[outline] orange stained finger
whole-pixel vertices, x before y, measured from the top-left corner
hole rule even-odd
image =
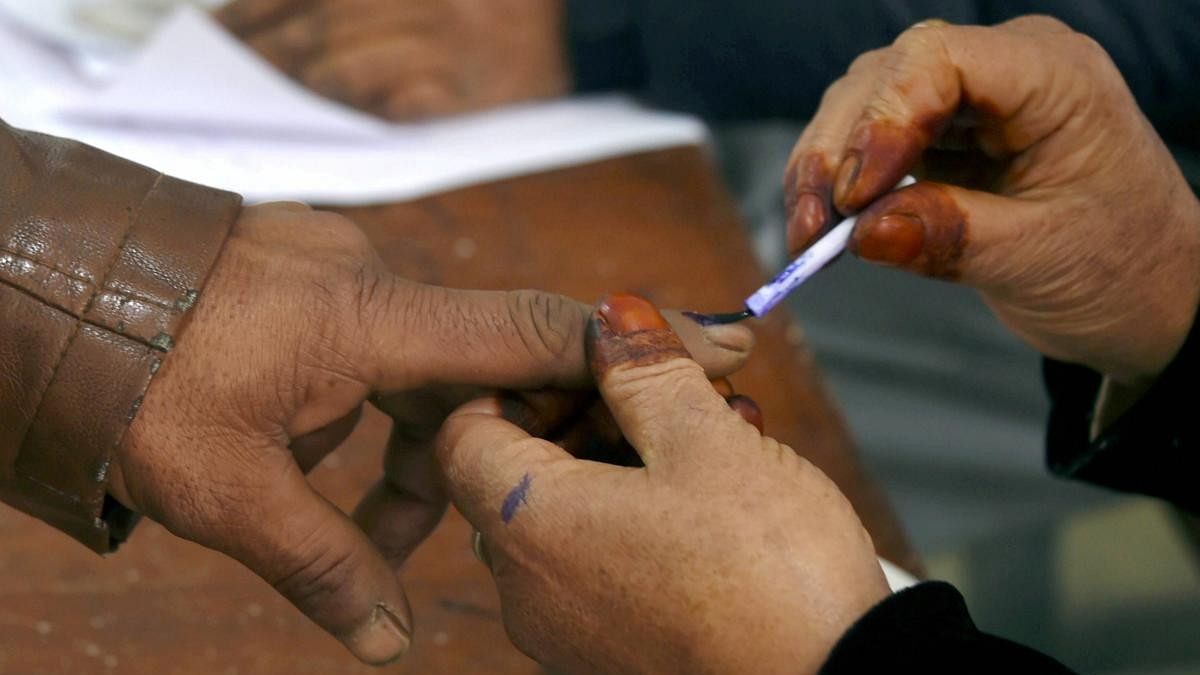
[[[754,400],[747,396],[741,395],[736,395],[727,399],[728,405],[761,433],[764,431],[764,423],[763,414],[760,408]]]
[[[1061,66],[1087,68],[1076,61],[1049,58],[1051,50],[1086,49],[1086,38],[1074,35],[1047,42],[1042,36],[998,27],[934,25],[915,27],[902,34],[888,51],[885,69],[881,67],[873,92],[861,101],[861,114],[846,140],[846,151],[835,176],[834,197],[838,208],[847,214],[859,211],[897,183],[964,104],[978,111],[984,121],[975,134],[981,148],[991,156],[1002,157],[1024,150],[1059,127],[1070,112],[1062,102],[1076,100],[1079,92],[1057,86],[1064,82],[1075,88],[1087,86],[1092,74],[1064,78]],[[1006,58],[993,58],[1001,52]]]
[[[648,468],[689,454],[705,445],[699,440],[709,437],[716,429],[737,419],[696,362],[691,359],[682,342],[653,305],[644,299],[628,294],[607,296],[599,305],[588,328],[588,349],[591,367],[607,407],[624,435]]]
[[[734,387],[728,378],[723,377],[712,379],[711,382],[715,390],[723,397],[728,398],[734,395],[735,393]]]
[[[790,157],[784,179],[785,205],[787,216],[787,247],[793,257],[834,224],[833,189],[836,169],[841,164],[847,135],[860,116],[862,103],[873,89],[878,72],[877,65],[885,56],[881,49],[859,56],[846,75],[831,85],[824,94],[816,115],[803,131]]]
[[[1010,253],[1012,222],[1035,222],[1042,217],[1037,203],[1009,198],[938,183],[923,181],[883,196],[862,212],[849,244],[850,250],[864,259],[891,266],[900,267],[925,276],[964,282],[980,288],[1003,291],[1008,281],[1023,274],[1022,257]]]

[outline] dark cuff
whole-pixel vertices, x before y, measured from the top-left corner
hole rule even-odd
[[[644,80],[644,62],[639,31],[632,15],[631,0],[566,0],[568,48],[573,70],[575,91],[588,92],[638,88]]]
[[[875,606],[854,625],[835,646],[820,673],[826,675],[896,672],[901,673],[1071,673],[1062,664],[1027,647],[980,632],[973,623],[962,597],[954,587],[944,582],[926,582],[896,593]]]
[[[1193,512],[1200,512],[1200,491],[1196,490],[1196,471],[1200,441],[1196,419],[1196,377],[1200,372],[1200,322],[1196,322],[1177,356],[1145,394],[1128,410],[1092,440],[1090,435],[1094,411],[1102,380],[1100,375],[1083,367],[1045,359],[1043,373],[1052,404],[1047,434],[1047,463],[1052,473],[1122,491],[1140,493],[1161,498]]]

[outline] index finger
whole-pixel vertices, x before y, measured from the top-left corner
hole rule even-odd
[[[1055,83],[1089,82],[1090,78],[1062,78],[1061,68],[1076,63],[1070,59],[1051,59],[1051,51],[1070,49],[1089,41],[1081,35],[1056,37],[1048,42],[1044,34],[1054,26],[1066,32],[1065,24],[1049,18],[1025,19],[995,27],[957,26],[940,23],[920,24],[904,32],[887,52],[886,67],[881,67],[874,91],[861,102],[861,115],[849,134],[835,180],[834,197],[837,208],[844,213],[856,213],[895,185],[965,104],[979,112],[983,120],[974,131],[979,148],[993,157],[1004,157],[1027,149],[1059,128],[1073,108],[1063,103],[1079,99],[1079,91],[1062,91]]]
[[[592,385],[585,356],[585,330],[590,313],[589,307],[563,296],[532,290],[502,292],[459,290],[416,284],[389,276],[392,291],[372,293],[371,307],[365,307],[369,319],[365,338],[369,352],[362,361],[375,371],[364,376],[379,391],[392,391],[430,384],[464,384],[505,389],[578,388]],[[702,327],[676,313],[674,321],[696,358],[712,376],[728,375],[742,366],[753,345],[753,335],[747,328],[738,326]]]

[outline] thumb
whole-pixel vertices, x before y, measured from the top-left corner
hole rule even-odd
[[[700,439],[707,439],[721,429],[752,430],[751,426],[725,402],[667,322],[654,306],[641,297],[618,293],[602,300],[589,326],[588,344],[591,368],[605,402],[621,430],[647,466],[689,453],[692,448],[706,446]]]
[[[899,267],[925,276],[959,281],[983,290],[1001,287],[1027,268],[1030,261],[1010,250],[1022,231],[1045,216],[1038,203],[924,181],[881,197],[861,213],[849,244],[850,250],[863,259],[884,265]]]
[[[219,500],[217,510],[180,534],[235,558],[265,580],[316,623],[338,639],[359,659],[372,665],[393,661],[408,651],[413,627],[409,606],[397,576],[361,530],[347,516],[313,490],[288,455],[288,461],[279,478],[247,498]],[[273,475],[268,470],[258,475]]]
[[[535,505],[538,493],[546,485],[553,484],[553,464],[563,461],[577,463],[567,452],[550,442],[535,438],[503,417],[503,403],[494,397],[471,402],[458,409],[445,421],[437,441],[437,456],[447,490],[455,505],[469,522],[487,538],[490,545],[503,547],[512,535],[509,525],[517,521],[527,524],[531,520],[521,512]]]

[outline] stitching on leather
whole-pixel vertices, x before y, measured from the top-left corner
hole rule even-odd
[[[52,271],[62,275],[72,280],[91,286],[95,286],[95,283],[83,277],[22,253],[0,246],[0,254],[7,254],[15,257],[21,260]]]
[[[148,348],[161,351],[146,340],[134,335],[125,334],[115,331],[112,327],[81,318],[61,305],[54,303],[7,279],[0,278],[0,284],[31,298],[39,304],[46,306],[72,317],[77,324],[88,326],[126,338]]]
[[[50,379],[40,393],[32,408],[33,412],[31,419],[36,420],[47,395],[57,380],[63,360],[81,332],[84,321],[77,316],[72,329],[62,348],[52,362]],[[111,269],[119,258],[147,201],[158,188],[164,176],[159,172],[154,182],[147,191],[137,209],[131,214],[116,250],[104,269],[104,273],[99,278],[106,282]],[[91,294],[84,306],[83,315],[90,310],[97,294],[94,286]],[[16,458],[22,455],[29,429],[28,427],[17,448]],[[46,304],[43,298],[41,303]]]
[[[158,189],[164,178],[164,174],[158,173],[154,181],[143,197],[137,208],[131,214],[128,222],[120,240],[111,258],[103,268],[102,272],[97,278],[101,281],[100,287],[107,288],[108,280],[113,268],[120,259],[146,204],[150,198]],[[83,309],[84,315],[91,309],[99,289],[96,288]]]
[[[0,254],[6,254],[61,275],[69,279],[94,288],[95,284],[87,279],[16,251],[0,247]],[[93,292],[98,294],[100,290],[114,294],[122,298],[140,301],[173,314],[179,313],[179,309],[163,301],[134,292],[121,290],[105,285],[103,288]],[[6,281],[1,276],[0,281]]]
[[[63,491],[56,488],[23,471],[16,470],[15,475],[51,492],[64,498],[76,504],[80,504],[84,502],[80,497]]]
[[[107,286],[100,290],[105,293],[110,293],[115,295],[122,299],[122,305],[134,300],[139,301],[157,308],[174,314],[179,313],[178,309],[159,300],[133,292],[129,292],[116,289]],[[97,296],[101,293],[97,291]]]

